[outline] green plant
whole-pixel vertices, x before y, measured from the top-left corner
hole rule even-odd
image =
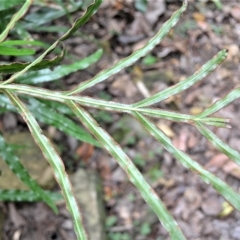
[[[147,55],[147,56],[143,58],[142,63],[146,65],[152,65],[156,63],[157,62],[157,58],[154,56],[150,54]]]
[[[109,240],[130,240],[131,239],[129,235],[130,234],[124,233],[110,233],[108,234]]]
[[[74,95],[101,82],[125,68],[131,65],[151,51],[168,33],[178,21],[187,6],[186,0],[180,9],[174,13],[170,19],[164,24],[160,30],[145,46],[118,62],[108,69],[102,71],[92,78],[80,84],[70,91],[54,91],[32,86],[38,77],[44,75],[46,70],[50,76],[48,80],[56,79],[51,73],[55,71],[59,73],[70,66],[60,65],[51,71],[49,67],[57,64],[62,60],[64,53],[52,60],[43,59],[62,42],[73,35],[79,27],[83,25],[96,11],[101,4],[101,0],[95,0],[93,4],[88,7],[84,15],[75,21],[70,29],[34,61],[22,64],[17,63],[5,64],[0,64],[0,73],[15,73],[0,83],[1,94],[1,104],[5,111],[15,111],[21,114],[29,128],[34,139],[51,165],[66,201],[67,207],[73,218],[75,229],[78,239],[85,240],[87,236],[82,223],[82,217],[77,205],[68,177],[61,159],[47,137],[43,133],[36,119],[55,125],[63,131],[82,140],[90,142],[96,145],[101,145],[112,155],[127,174],[130,180],[138,189],[145,200],[155,212],[163,225],[169,233],[172,239],[185,239],[184,235],[173,218],[155,192],[148,184],[129,158],[108,133],[101,128],[84,107],[92,107],[104,110],[128,113],[138,120],[146,130],[170,152],[185,167],[197,173],[202,180],[211,185],[233,206],[240,211],[240,195],[220,179],[206,170],[183,152],[173,146],[171,140],[147,117],[156,118],[161,118],[194,125],[216,148],[225,154],[238,164],[240,164],[240,153],[233,149],[218,138],[206,125],[212,125],[218,127],[229,127],[229,120],[210,116],[211,115],[240,97],[240,88],[235,89],[198,115],[187,115],[149,107],[154,104],[164,100],[171,96],[181,92],[198,82],[207,75],[215,70],[217,66],[223,62],[227,55],[226,49],[221,51],[190,77],[169,88],[139,102],[130,105],[96,99],[84,96]],[[56,213],[57,209],[54,203],[54,197],[39,188],[30,178],[11,151],[1,137],[1,156],[6,160],[10,167],[30,188],[38,198],[45,201]],[[1,46],[8,44],[8,48],[2,48],[5,54],[24,53],[24,49],[17,50],[10,45],[9,41],[4,41],[10,30],[25,13],[33,1],[28,0],[6,26],[0,37]],[[72,121],[65,117],[75,115],[84,126],[94,135],[97,140],[93,139],[90,135],[83,131]],[[101,54],[101,49],[94,54],[92,64]],[[51,108],[52,120],[46,118]],[[31,44],[30,40],[24,40],[23,44]],[[23,193],[14,195],[16,197],[20,195],[27,196]],[[5,192],[1,192],[2,200]],[[5,195],[4,201],[10,196]],[[73,71],[80,70],[73,67]],[[29,50],[27,54],[34,53]]]
[[[148,235],[151,231],[150,225],[147,223],[143,223],[141,226],[140,231],[141,235]]]

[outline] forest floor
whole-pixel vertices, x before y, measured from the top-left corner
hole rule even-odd
[[[236,1],[226,1],[221,10],[211,1],[190,1],[188,8],[177,25],[163,41],[146,57],[102,83],[84,91],[84,95],[124,103],[133,103],[173,85],[190,76],[222,49],[229,49],[228,57],[215,71],[200,82],[182,93],[174,96],[154,106],[160,108],[183,113],[197,114],[233,89],[240,86],[240,44],[240,3]],[[102,127],[107,130],[125,150],[168,208],[189,240],[240,240],[240,213],[232,208],[213,188],[202,181],[198,175],[186,169],[158,143],[142,129],[134,119],[124,114],[91,110],[92,113]],[[90,38],[74,37],[66,41],[67,51],[77,53],[81,59],[96,50],[96,44],[90,39],[95,39],[100,42],[104,49],[104,55],[98,63],[86,70],[73,74],[62,80],[64,88],[72,88],[80,82],[89,79],[102,69],[109,67],[115,62],[127,56],[142,46],[159,30],[162,25],[181,5],[181,1],[160,0],[156,1],[148,1],[146,12],[141,12],[137,0],[119,1],[104,0],[99,10],[86,25],[81,28],[81,33]],[[60,143],[72,151],[63,150],[63,159],[74,159],[78,158],[84,168],[97,169],[102,179],[104,204],[106,212],[106,229],[109,240],[168,240],[169,236],[133,185],[127,180],[127,176],[107,152],[79,142],[72,138],[59,133],[55,140],[56,144]],[[239,192],[240,182],[240,168],[208,142],[193,126],[159,119],[155,120],[159,128],[163,130],[167,136],[171,138],[174,145],[185,152],[193,159],[228,183],[235,190]],[[64,216],[67,233],[74,231],[66,220],[67,215],[65,210],[60,211],[60,217],[49,217],[53,225],[47,227],[42,221],[48,216],[52,216],[49,209],[42,203],[26,204],[12,204],[2,204],[8,216],[5,228],[5,239],[28,239],[16,237],[16,232],[9,229],[18,229],[30,221],[41,234],[43,240],[58,239],[75,239],[74,235],[66,235],[59,225]],[[240,100],[237,100],[216,114],[218,116],[231,119],[231,128],[211,128],[214,133],[236,150],[240,151]],[[48,229],[52,234],[42,234]],[[62,25],[64,20],[55,22]],[[3,128],[7,129],[6,123],[3,122]],[[21,219],[16,222],[16,216]]]

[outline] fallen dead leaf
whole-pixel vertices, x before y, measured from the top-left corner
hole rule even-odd
[[[190,110],[190,114],[195,115],[196,115],[202,112],[203,110],[203,108],[199,107],[192,107]]]
[[[119,215],[119,216],[123,221],[125,226],[126,225],[131,225],[132,223],[132,215],[131,213],[133,209],[133,204],[131,204],[127,198],[122,198],[124,199],[119,200],[116,207],[116,210]]]
[[[234,6],[230,11],[230,13],[235,20],[240,21],[240,7],[236,6]]]
[[[194,147],[198,144],[199,140],[195,134],[191,132],[190,131],[189,136],[187,141],[187,145],[189,149],[193,148]]]
[[[206,168],[211,170],[212,171],[213,171],[220,168],[221,169],[226,173],[230,175],[239,179],[240,179],[240,166],[236,164],[236,163],[232,161],[225,155],[221,153],[213,157],[205,166]]]
[[[188,220],[191,215],[192,217],[192,213],[196,211],[201,205],[202,201],[202,198],[199,192],[195,189],[191,187],[189,188],[187,188],[184,193],[184,198],[187,203],[188,207],[186,209],[182,214],[182,218],[185,220]]]
[[[173,139],[173,145],[180,150],[185,151],[187,150],[187,144],[188,134],[186,130],[187,129],[182,129],[179,135]]]
[[[26,221],[25,220],[22,216],[23,215],[20,215],[15,206],[13,203],[9,203],[9,212],[10,218],[15,227],[18,228],[22,226],[26,225]]]
[[[164,132],[167,136],[171,138],[175,136],[175,135],[171,128],[167,125],[163,123],[159,122],[157,124],[158,128]]]
[[[202,30],[205,32],[208,32],[209,34],[210,27],[208,23],[204,21],[198,21],[197,24],[201,29]]]
[[[114,1],[114,6],[118,11],[122,9],[123,9],[124,6],[122,1]]]
[[[228,160],[228,158],[225,154],[221,153],[216,155],[204,166],[209,169],[210,168],[215,167],[219,168],[223,166]]]
[[[159,178],[158,183],[158,185],[160,185],[167,188],[172,188],[175,184],[176,183],[174,179],[170,178],[171,179]]]
[[[223,168],[224,172],[225,172],[239,179],[240,179],[240,166],[238,165],[234,162],[230,160],[225,164],[224,164]]]
[[[194,12],[192,15],[195,21],[198,22],[204,22],[206,20],[204,15],[202,13],[198,12]]]
[[[184,99],[184,103],[188,105],[192,105],[193,102],[198,98],[199,94],[199,89],[197,89],[197,90],[189,92],[188,93],[186,97]]]
[[[187,45],[188,47],[187,42],[188,41],[180,39],[176,39],[176,42],[174,44],[175,48],[179,51],[184,54],[187,52]]]
[[[230,71],[225,68],[219,68],[217,71],[218,79],[222,81],[223,80],[228,78],[232,76],[232,71]]]
[[[84,161],[86,163],[87,163],[92,155],[93,155],[94,149],[93,145],[86,143],[81,144],[78,148],[77,147],[76,153],[80,159]]]
[[[217,197],[211,197],[203,201],[201,207],[204,213],[209,216],[216,216],[220,214],[222,210],[222,206]]]
[[[133,97],[134,95],[138,93],[138,91],[136,87],[132,81],[131,82],[130,75],[121,75],[123,76],[119,76],[111,85],[109,89],[110,93],[116,96],[123,97],[123,96],[129,98]]]
[[[230,215],[234,210],[234,209],[229,203],[225,201],[224,203],[223,201],[222,210],[219,215],[221,217],[226,217]]]
[[[227,61],[232,61],[234,57],[238,55],[239,53],[239,46],[236,44],[232,44],[225,46],[228,51]]]
[[[132,36],[143,36],[145,35],[150,36],[152,31],[152,29],[150,25],[146,19],[145,19],[143,14],[138,12],[134,14],[134,20],[126,31],[127,35]],[[140,38],[138,41],[141,40]]]
[[[160,0],[158,1],[149,1],[148,3],[148,7],[146,13],[145,11],[145,16],[147,20],[151,25],[155,24],[159,17],[160,16],[166,11],[166,5],[165,0]]]
[[[109,186],[104,186],[103,193],[104,191],[104,198],[107,202],[109,200],[113,197],[114,193],[113,195],[113,189]]]
[[[100,155],[99,157],[98,155],[97,162],[97,166],[99,170],[101,178],[106,181],[110,180],[111,178],[111,170],[110,163],[108,157],[104,155]]]

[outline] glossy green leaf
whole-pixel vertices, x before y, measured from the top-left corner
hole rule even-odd
[[[224,97],[217,101],[216,102],[201,113],[197,115],[198,118],[202,118],[210,115],[218,111],[231,103],[235,100],[239,98],[240,98],[240,87],[231,91]]]
[[[6,190],[0,189],[0,201],[11,202],[31,202],[42,201],[42,198],[37,194],[33,191],[19,190],[13,190],[15,189],[10,190]],[[63,199],[62,195],[60,193],[56,193],[48,191],[44,191],[44,194],[48,196],[51,200],[53,202],[58,201]]]
[[[94,53],[83,59],[73,63],[74,64],[66,65],[60,65],[56,67],[52,70],[49,68],[38,71],[27,73],[22,76],[18,79],[18,82],[20,82],[24,84],[37,84],[45,82],[53,81],[68,75],[77,71],[82,70],[87,68],[96,62],[101,58],[102,54],[102,49],[99,49]]]
[[[227,56],[227,50],[223,50],[218,53],[218,54],[205,64],[196,72],[190,77],[182,81],[181,81],[175,85],[164,90],[151,96],[150,97],[143,100],[134,104],[135,107],[144,107],[149,106],[156,103],[164,100],[170,97],[187,89],[201,80],[208,75],[217,68],[217,66],[223,62]]]
[[[211,131],[201,123],[197,122],[196,121],[195,125],[203,136],[205,136],[216,148],[227,156],[240,166],[240,153],[234,149],[232,148],[221,140]]]
[[[49,47],[49,44],[43,43],[45,42],[37,41],[21,40],[7,40],[5,41],[1,43],[0,42],[0,46],[20,46],[24,45],[37,46],[46,47],[44,48]]]
[[[33,114],[36,119],[42,122],[50,125],[55,127],[61,131],[81,141],[86,142],[99,147],[100,145],[91,135],[78,125],[72,121],[72,120],[57,112],[55,110],[48,107],[44,104],[34,99],[29,100],[30,104],[29,109]]]
[[[7,36],[9,32],[15,25],[18,20],[23,17],[28,10],[33,1],[34,0],[26,0],[24,4],[19,10],[17,13],[12,16],[12,18],[9,23],[5,29],[0,35],[0,42],[3,42],[4,40]]]
[[[187,4],[184,0],[184,2],[181,8],[173,14],[171,18],[166,22],[164,23],[162,27],[156,35],[151,39],[149,41],[145,46],[138,50],[134,52],[129,56],[119,61],[111,67],[108,69],[104,70],[99,73],[94,77],[93,78],[82,83],[72,90],[67,92],[68,95],[71,95],[75,93],[80,92],[101,82],[105,80],[111,76],[119,72],[125,68],[133,64],[142,57],[146,55],[149,52],[158,44],[162,41],[162,40],[176,24],[181,16],[181,15],[186,9]]]
[[[145,117],[139,113],[135,113],[136,118],[153,137],[163,145],[165,149],[175,157],[178,161],[182,163],[182,165],[188,169],[189,169],[198,174],[200,178],[208,184],[211,184],[215,190],[219,192],[227,201],[237,209],[240,211],[240,195],[236,192],[228,185],[220,179],[211,173],[206,170],[199,164],[193,160],[186,154],[182,151],[178,149],[174,146],[169,138],[156,126]]]
[[[58,44],[64,40],[65,40],[75,33],[78,29],[81,26],[86,23],[89,19],[96,11],[100,5],[102,1],[103,0],[95,0],[93,4],[88,7],[85,13],[81,18],[77,19],[71,28],[60,38],[54,43],[40,56],[34,61],[30,64],[25,67],[24,69],[17,73],[13,75],[6,81],[3,84],[11,83],[13,81],[17,78],[21,76],[34,66],[42,61],[44,57],[57,47]]]
[[[0,55],[7,56],[22,56],[31,55],[35,54],[35,51],[32,49],[22,49],[24,48],[20,49],[11,47],[0,46]]]
[[[77,19],[74,23],[72,27],[60,38],[60,41],[63,41],[67,39],[71,36],[82,26],[89,20],[92,15],[96,13],[97,10],[100,6],[102,2],[102,0],[95,0],[87,9],[82,17]]]
[[[33,180],[27,171],[19,160],[19,159],[14,153],[10,145],[9,145],[5,142],[3,137],[0,134],[0,155],[2,158],[7,164],[12,171],[18,178],[32,190],[38,197],[40,199],[47,203],[53,210],[55,212],[57,212],[57,207],[46,192],[39,186],[35,180]]]
[[[132,162],[117,143],[116,143],[108,133],[101,128],[99,126],[96,122],[87,112],[72,101],[68,101],[68,104],[79,119],[92,134],[96,136],[96,137],[102,145],[116,160],[121,167],[126,173],[129,179],[137,188],[145,200],[151,207],[156,213],[165,228],[169,233],[172,238],[176,240],[181,240],[185,239],[185,238],[175,221],[155,192],[149,185],[145,180],[142,175]]]
[[[66,13],[65,9],[58,9],[52,8],[48,6],[49,4],[45,5],[47,6],[41,8],[39,11],[30,13],[24,18],[25,21],[18,24],[21,28],[28,29],[28,30],[37,29],[44,24],[50,23],[50,22],[66,15],[67,11]],[[69,13],[73,13],[80,10],[82,6],[82,1],[78,1],[74,3],[76,4],[69,4],[69,2],[67,2],[67,10]]]
[[[1,0],[0,9],[1,10],[8,10],[10,8],[23,5],[25,1],[26,0]]]
[[[4,10],[0,10],[0,17],[1,21],[0,28],[0,32],[3,32],[8,24],[10,20],[12,15],[16,12],[16,10],[13,6],[13,8],[11,8]],[[1,4],[0,6],[1,8]]]
[[[45,60],[40,61],[39,63],[29,68],[29,71],[34,71],[46,68],[49,68],[58,64],[62,61],[64,57],[65,52],[64,50],[61,54],[61,55],[54,57],[53,59]],[[14,73],[22,70],[32,64],[30,62],[24,63],[12,62],[14,63],[6,64],[0,64],[0,73]]]
[[[73,218],[74,222],[75,231],[79,240],[87,240],[87,236],[82,223],[82,217],[78,207],[77,202],[74,196],[72,191],[72,187],[65,169],[63,162],[47,137],[43,135],[41,129],[33,116],[21,101],[13,94],[9,91],[5,91],[18,111],[22,116],[25,120],[27,124],[36,143],[37,143],[45,157],[49,162],[53,170],[54,175],[60,186],[64,197],[66,201],[67,207],[69,211]]]

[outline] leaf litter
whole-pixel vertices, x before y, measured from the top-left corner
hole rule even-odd
[[[151,54],[156,57],[157,62],[147,66],[140,61],[136,65],[143,72],[142,80],[149,95],[168,87],[190,75],[209,59],[220,49],[226,48],[230,51],[227,60],[213,73],[202,81],[185,92],[172,97],[156,106],[166,109],[196,114],[224,95],[230,90],[239,85],[239,47],[235,40],[240,38],[240,24],[239,13],[240,5],[236,2],[223,5],[223,10],[218,10],[212,1],[204,1],[197,3],[190,1],[190,6],[177,27],[172,30],[166,39],[153,50]],[[121,144],[129,155],[139,163],[139,169],[148,179],[175,217],[188,239],[239,239],[239,230],[240,214],[224,205],[224,200],[205,184],[193,173],[186,171],[180,164],[149,137],[137,137],[134,128],[131,133],[126,133]],[[179,5],[179,1],[151,1],[145,12],[141,12],[136,9],[133,1],[109,1],[104,2],[97,15],[81,29],[86,34],[90,35],[107,44],[108,53],[96,65],[95,69],[87,70],[72,75],[63,82],[63,88],[72,88],[99,71],[143,45]],[[167,240],[169,236],[142,200],[136,190],[127,180],[124,174],[120,172],[114,160],[105,153],[100,150],[93,154],[93,148],[81,144],[75,151],[63,152],[64,157],[71,158],[76,153],[88,167],[98,169],[103,180],[105,205],[107,210],[107,216],[116,215],[117,219],[115,225],[109,228],[109,234],[126,234],[132,239],[155,239],[160,236]],[[240,168],[222,154],[218,152],[190,126],[162,121],[158,124],[172,139],[175,145],[182,149],[198,162],[238,189],[240,184]],[[137,84],[133,81],[134,69],[128,68],[107,81],[83,92],[87,95],[97,97],[96,93],[102,92],[109,95],[113,101],[125,102],[135,102],[143,99],[143,93]],[[35,208],[24,205],[20,208],[16,206],[17,213],[27,221],[33,213],[39,218],[31,218],[32,226],[42,230],[47,238],[52,233],[56,232],[61,240],[68,234],[72,236],[68,239],[73,239],[71,224],[63,224],[64,228],[60,231],[63,220],[69,217],[64,208],[60,208],[60,217],[62,221],[52,216],[41,203],[37,203]],[[239,119],[240,115],[239,101],[235,101],[232,105],[223,110],[219,114],[224,117],[231,115],[231,121],[232,129],[212,129],[219,137],[237,149],[240,145]],[[93,46],[85,40],[80,40],[84,47],[77,49],[79,54],[84,50],[93,53]],[[140,225],[149,220],[150,232],[145,236],[141,236]],[[47,224],[41,217],[43,213],[55,223],[54,227],[43,229]],[[19,231],[18,225],[12,230],[6,224],[7,233],[9,238]],[[79,37],[73,44],[68,46],[70,52],[76,50]],[[107,123],[102,120],[101,124],[107,129],[114,128],[113,124]],[[67,144],[64,135],[59,135],[58,142],[62,144]],[[151,72],[155,72],[158,77],[153,81],[148,77]],[[113,118],[115,122],[119,121],[123,116],[114,113]],[[160,74],[164,71],[169,73],[170,79]],[[22,126],[18,123],[17,129],[21,130]],[[154,181],[148,174],[155,177]],[[3,131],[9,131],[7,127]]]

